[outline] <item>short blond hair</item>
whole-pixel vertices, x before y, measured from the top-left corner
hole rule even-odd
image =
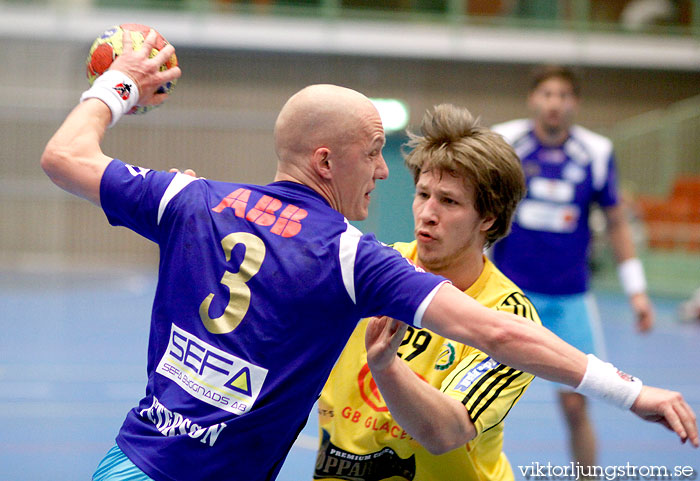
[[[406,165],[412,173],[416,184],[421,173],[434,170],[450,173],[462,177],[466,186],[468,182],[473,186],[475,194],[475,209],[482,218],[489,216],[495,217],[494,225],[486,232],[487,247],[509,233],[513,215],[518,203],[526,193],[526,184],[520,160],[515,152],[502,136],[481,125],[467,109],[450,104],[440,104],[427,111],[424,116],[421,125],[421,136],[408,131],[409,140],[406,145],[411,150],[404,154]]]

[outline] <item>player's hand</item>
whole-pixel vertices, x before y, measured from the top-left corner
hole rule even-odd
[[[153,58],[149,58],[150,53],[154,47],[157,36],[156,32],[151,29],[145,39],[142,47],[138,50],[134,50],[130,31],[124,29],[123,42],[123,51],[110,66],[110,70],[118,70],[129,76],[136,84],[139,90],[139,105],[157,105],[163,102],[167,97],[166,93],[156,93],[157,88],[182,76],[178,66],[160,71],[160,67],[164,65],[176,50],[171,44],[167,44]]]
[[[660,423],[677,434],[684,444],[688,439],[696,448],[700,445],[696,417],[692,409],[686,402],[680,393],[648,386],[643,386],[641,392],[630,409],[644,420]]]
[[[376,317],[369,320],[366,331],[365,340],[368,364],[373,371],[380,371],[386,369],[394,362],[398,360],[396,353],[403,339],[408,326],[406,324],[385,316],[383,317]]]
[[[651,302],[646,293],[640,293],[630,296],[629,300],[636,317],[637,325],[637,329],[641,332],[647,332],[651,330],[655,322],[655,313]]]
[[[187,169],[181,173],[188,175],[192,177],[197,177],[197,176],[195,171],[191,169]],[[172,168],[168,171],[171,173],[180,173],[180,170],[176,168]]]

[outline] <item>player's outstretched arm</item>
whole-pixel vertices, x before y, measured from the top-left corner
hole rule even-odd
[[[505,312],[488,309],[450,284],[443,284],[429,305],[423,318],[423,326],[445,337],[474,347],[488,354],[502,364],[557,382],[576,387],[583,378],[587,363],[585,354],[563,341],[547,329],[524,318]]]
[[[371,319],[367,326],[365,340],[368,364],[372,372],[372,376],[378,387],[392,415],[400,426],[432,454],[439,455],[464,445],[476,436],[476,430],[464,406],[456,400],[446,395],[426,382],[422,381],[396,354],[399,346],[403,339],[407,325],[386,317]]]
[[[572,386],[579,392],[606,400],[624,408],[630,408],[643,419],[659,422],[672,429],[684,441],[688,438],[695,447],[700,446],[695,415],[679,393],[641,385],[641,382],[620,372],[610,364],[602,362],[593,356],[587,356],[543,327],[514,315],[486,308],[451,285],[443,284],[429,305],[423,318],[423,326],[445,337],[476,347],[502,363],[543,378]]]
[[[83,94],[83,101],[72,111],[47,144],[41,159],[41,166],[54,183],[65,190],[99,205],[99,189],[102,175],[111,158],[104,154],[99,145],[108,126],[115,121],[115,109],[123,108],[123,113],[137,102],[140,88],[149,93],[141,97],[140,105],[150,105],[160,103],[165,99],[164,94],[153,94],[158,86],[180,76],[181,72],[177,67],[161,72],[158,68],[165,63],[175,49],[170,45],[166,46],[153,58],[149,60],[148,55],[155,42],[155,32],[151,31],[145,40],[143,48],[134,52],[130,34],[125,30],[124,41],[124,51],[112,64],[109,71],[103,75],[103,84],[110,78],[115,84],[98,85],[102,78],[98,78],[93,88]],[[120,88],[120,95],[116,94],[116,87]]]

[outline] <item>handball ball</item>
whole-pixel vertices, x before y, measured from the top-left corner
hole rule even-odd
[[[132,39],[134,51],[142,48],[144,41],[151,28],[140,24],[123,24],[108,29],[93,42],[86,60],[86,72],[90,85],[94,84],[95,79],[108,69],[116,57],[123,52],[123,30],[129,31]],[[150,59],[169,43],[160,33],[156,32],[157,36],[155,45],[150,54]],[[159,87],[156,93],[171,93],[176,82],[174,80]],[[155,105],[147,106],[136,105],[128,114],[139,113],[144,113],[156,107]],[[174,67],[178,65],[177,57],[174,53],[162,67],[161,71]]]

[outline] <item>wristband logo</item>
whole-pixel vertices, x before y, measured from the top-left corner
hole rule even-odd
[[[122,100],[127,101],[131,93],[131,89],[132,87],[130,84],[121,82],[112,88],[118,93]]]
[[[625,381],[630,382],[634,382],[635,380],[634,376],[633,376],[622,371],[618,369],[617,371],[617,375],[622,379]]]

